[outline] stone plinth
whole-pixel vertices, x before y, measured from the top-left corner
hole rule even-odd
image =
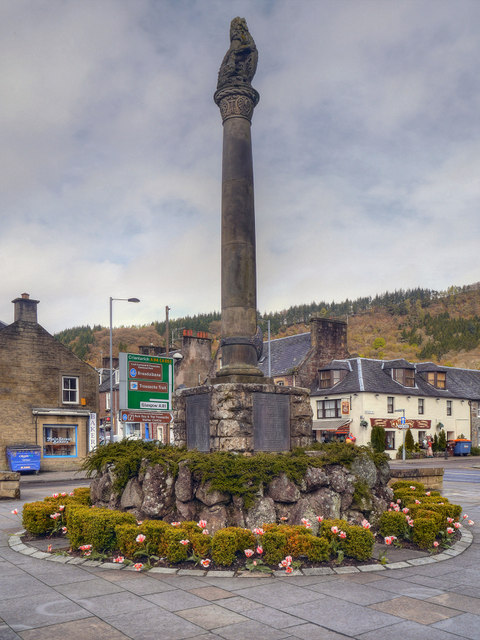
[[[313,442],[312,421],[312,412],[307,389],[295,387],[284,387],[271,384],[251,384],[230,383],[208,385],[177,391],[175,398],[174,425],[174,444],[204,451],[235,451],[241,453],[252,453],[256,451],[286,451],[296,447],[305,447]]]
[[[20,499],[20,473],[16,472],[4,471],[0,471],[0,499]]]
[[[399,480],[407,480],[413,483],[418,482],[422,482],[427,490],[437,490],[441,491],[443,487],[443,481],[444,469],[441,467],[425,467],[402,469],[391,467],[391,478],[389,484],[390,485]]]

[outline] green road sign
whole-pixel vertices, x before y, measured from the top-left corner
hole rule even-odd
[[[120,382],[120,407],[123,410],[168,411],[172,410],[173,378],[173,358],[160,356],[153,356],[125,353],[119,353]]]

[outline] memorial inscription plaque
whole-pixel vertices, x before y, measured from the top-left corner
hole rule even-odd
[[[204,394],[192,396],[186,398],[186,429],[187,447],[189,450],[194,449],[204,452],[210,452],[210,394]]]
[[[286,451],[290,450],[290,399],[288,396],[271,393],[253,393],[253,399],[254,451]]]

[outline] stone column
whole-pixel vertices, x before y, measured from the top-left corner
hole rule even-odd
[[[256,67],[256,47],[243,19],[235,18],[231,27],[231,46],[220,69],[218,86],[214,99],[220,110],[223,124],[222,201],[222,262],[221,269],[222,291],[222,338],[221,345],[222,365],[217,375],[218,382],[257,382],[263,380],[263,374],[257,365],[257,351],[254,340],[257,329],[255,226],[253,169],[251,138],[251,119],[260,94],[249,84]]]

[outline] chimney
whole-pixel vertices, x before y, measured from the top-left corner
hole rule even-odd
[[[19,321],[37,323],[37,308],[38,300],[31,300],[28,293],[22,293],[20,297],[13,300],[14,308],[14,320],[15,322]]]
[[[319,352],[325,361],[329,361],[333,359],[341,359],[348,357],[347,346],[347,322],[323,317],[313,316],[310,320],[311,344],[315,351]]]

